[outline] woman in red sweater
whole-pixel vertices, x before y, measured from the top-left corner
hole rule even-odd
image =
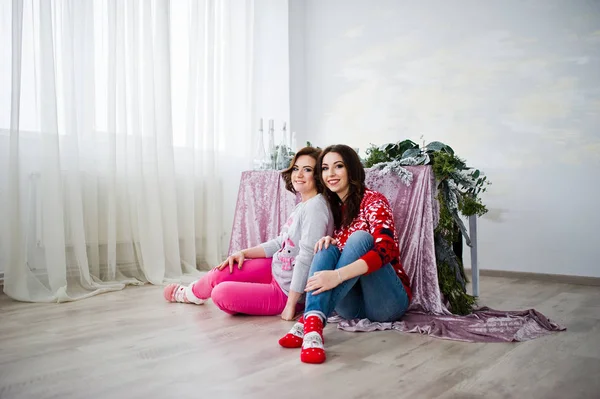
[[[326,358],[323,342],[323,328],[334,309],[344,319],[366,318],[378,322],[391,322],[399,320],[408,308],[412,296],[409,280],[400,262],[398,244],[391,207],[383,195],[365,187],[365,172],[359,157],[351,147],[344,145],[328,146],[321,154],[317,166],[320,177],[326,188],[325,193],[334,217],[335,230],[332,236],[323,237],[315,245],[315,255],[312,262],[306,287],[307,296],[304,316],[279,342],[281,346],[292,348],[301,347],[301,361],[308,363],[323,363]]]

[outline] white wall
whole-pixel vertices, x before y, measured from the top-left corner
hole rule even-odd
[[[299,140],[309,140],[322,146],[340,141],[361,148],[361,156],[370,143],[380,144],[408,138],[418,141],[442,141],[452,146],[458,154],[487,174],[493,183],[483,199],[491,211],[479,221],[479,254],[480,268],[600,277],[600,238],[595,235],[600,226],[600,189],[598,185],[600,166],[600,3],[582,0],[570,1],[547,0],[487,2],[462,0],[450,2],[442,0],[417,2],[380,0],[373,2],[357,0],[290,0],[290,26],[300,27],[302,33],[290,32],[290,65],[300,64],[298,75],[291,75],[292,118],[304,119],[294,124],[303,128]]]
[[[258,129],[259,119],[263,118],[265,137],[268,130],[268,120],[273,118],[276,135],[276,144],[280,143],[283,122],[287,123],[289,133],[290,117],[289,77],[288,4],[288,0],[255,0],[254,5],[255,10],[254,43],[254,63],[253,112],[254,116],[253,127],[254,135]]]
[[[289,49],[288,53],[289,61],[289,74],[290,80],[289,84],[290,118],[292,131],[297,132],[298,138],[298,147],[302,147],[306,144],[307,120],[307,103],[305,85],[307,81],[305,71],[306,62],[305,57],[305,3],[301,1],[295,1],[293,0],[289,2]]]

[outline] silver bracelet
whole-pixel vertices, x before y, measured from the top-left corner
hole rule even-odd
[[[340,281],[340,283],[343,282],[342,276],[341,275],[339,269],[335,270],[337,271],[338,277]]]

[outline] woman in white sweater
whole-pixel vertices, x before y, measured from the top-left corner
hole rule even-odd
[[[203,304],[209,297],[222,310],[229,314],[270,315],[280,315],[285,320],[292,320],[297,312],[302,309],[303,296],[316,242],[321,238],[333,233],[333,218],[326,199],[321,195],[322,187],[315,175],[316,163],[321,151],[312,147],[306,147],[297,152],[288,169],[281,172],[288,190],[301,195],[302,200],[293,210],[278,237],[254,247],[236,252],[200,279],[189,285],[169,284],[164,290],[165,300],[172,302]]]

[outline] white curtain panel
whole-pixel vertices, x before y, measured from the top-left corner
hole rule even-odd
[[[253,2],[248,0],[53,0],[0,1],[0,116],[0,195],[2,238],[0,245],[0,263],[5,275],[4,292],[20,301],[70,301],[144,282],[156,284],[198,278],[198,265],[216,265],[227,251],[227,239],[230,227],[223,219],[223,207],[232,201],[225,187],[236,186],[239,171],[251,165],[251,96],[252,88]]]

